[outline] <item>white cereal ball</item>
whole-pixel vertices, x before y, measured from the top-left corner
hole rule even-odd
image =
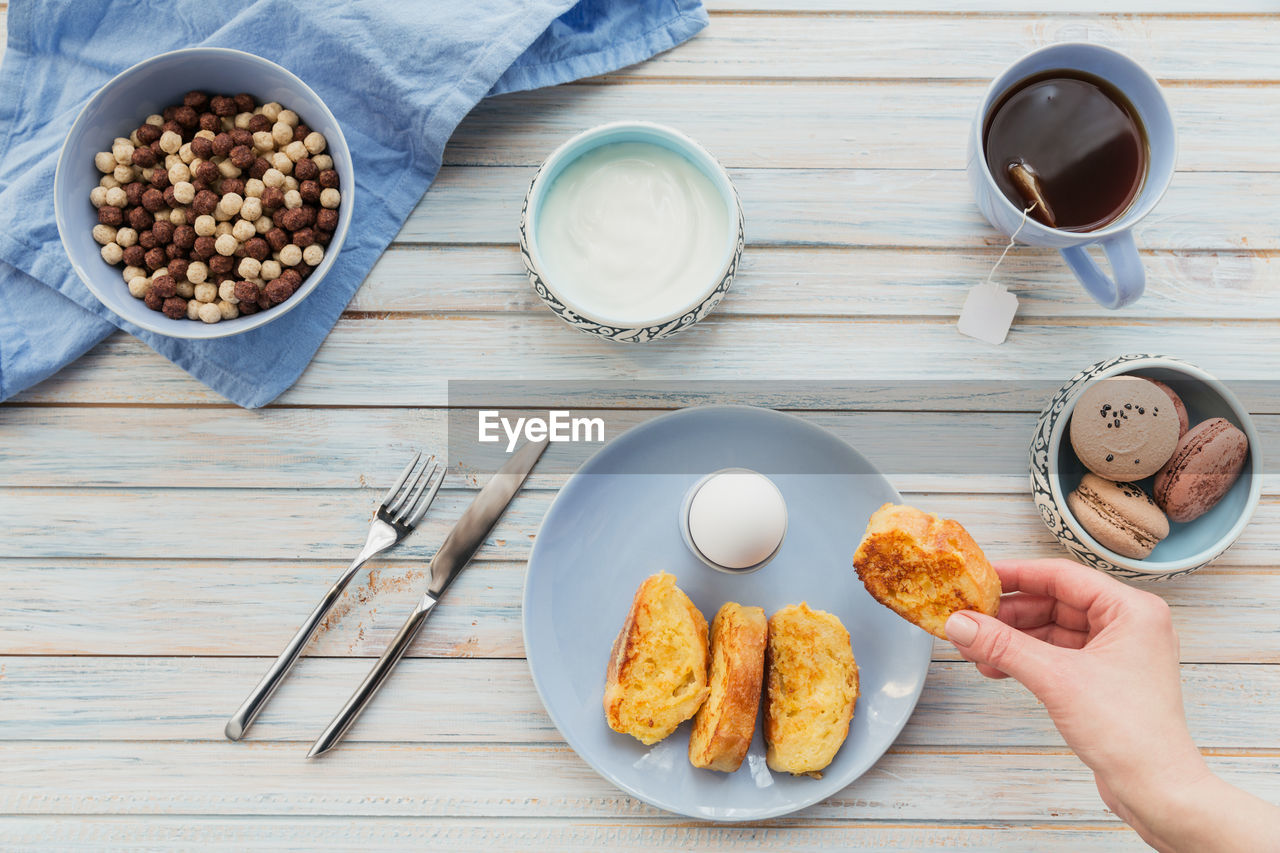
[[[218,236],[215,242],[215,249],[218,254],[225,256],[232,256],[238,247],[238,241],[229,233]]]
[[[167,208],[162,208],[154,213],[153,216],[156,221],[163,221],[170,220],[172,213],[171,209]]]
[[[125,184],[133,181],[135,177],[135,171],[133,166],[123,165],[117,165],[112,174],[113,177],[122,184]]]
[[[212,215],[205,214],[196,216],[193,227],[197,236],[213,236],[216,225],[216,221]]]
[[[125,266],[122,271],[122,277],[126,283],[136,277],[142,277],[146,278],[148,275],[147,271],[141,267],[135,266]]]
[[[260,198],[265,188],[263,181],[257,178],[250,178],[245,183],[245,194],[246,198]]]
[[[90,200],[92,205],[96,208],[101,208],[106,202],[106,188],[99,186],[93,188],[90,193]]]
[[[151,273],[152,280],[159,277],[169,275],[169,272],[167,266],[158,269]]]
[[[236,178],[241,175],[241,171],[230,159],[226,159],[217,164],[219,171],[224,178]]]
[[[303,255],[301,248],[294,244],[288,244],[279,251],[279,259],[280,263],[286,266],[295,266],[302,261]]]
[[[273,123],[277,121],[283,108],[278,102],[267,102],[262,105],[260,109],[261,113]]]
[[[287,109],[282,109],[278,115],[277,122],[281,122],[292,128],[296,127],[300,122],[300,118],[294,111]]]
[[[190,181],[192,176],[189,167],[184,163],[178,162],[168,169],[168,176],[171,184],[186,183]]]
[[[243,197],[237,193],[233,192],[229,192],[222,196],[219,205],[227,214],[234,216],[239,212],[243,202]]]
[[[258,153],[273,151],[276,145],[274,137],[270,131],[258,131],[253,133],[253,146]]]
[[[204,283],[208,276],[208,267],[204,262],[196,261],[189,264],[187,271],[186,277],[188,281],[194,284]]]
[[[245,279],[256,278],[260,275],[262,266],[261,262],[251,257],[246,256],[241,260],[237,270],[240,276]]]
[[[145,119],[145,123],[151,125],[159,127],[165,124],[164,118],[159,114],[151,114]]]
[[[244,199],[239,212],[241,218],[249,222],[254,222],[262,215],[263,209],[261,199],[258,197],[250,196]]]
[[[238,242],[243,243],[255,236],[256,230],[252,222],[242,219],[238,219],[232,226],[231,234]]]
[[[324,251],[321,245],[313,243],[305,248],[302,254],[304,262],[313,267],[319,265],[323,259],[324,255]]]
[[[319,170],[323,171],[334,168],[334,163],[332,157],[327,154],[322,154],[312,158],[314,163]]]
[[[182,161],[184,163],[190,165],[197,159],[191,148],[190,143],[184,143],[180,148],[178,152],[178,156]]]
[[[123,259],[123,250],[117,243],[110,242],[102,246],[100,251],[101,255],[106,262],[113,265],[120,263]]]
[[[103,224],[98,224],[93,227],[92,232],[93,239],[100,245],[105,245],[116,241],[118,232],[117,228]]]
[[[170,154],[165,156],[163,167],[166,172],[175,165],[182,162],[180,157],[176,154]]]
[[[200,303],[198,316],[201,321],[211,324],[216,323],[223,319],[223,315],[221,309],[215,304],[211,302]]]
[[[302,141],[294,141],[285,146],[284,152],[291,160],[295,162],[308,156],[308,151],[305,145]]]
[[[109,189],[122,186],[120,182],[114,178],[114,174],[104,174],[100,180],[100,186],[105,189]]]
[[[129,143],[133,145],[136,148],[141,146],[141,142],[136,129],[130,132],[128,139]]]
[[[221,127],[223,132],[230,132],[235,129],[234,124],[234,120],[232,116],[221,117]]]
[[[282,273],[282,269],[279,262],[273,259],[269,259],[261,263],[259,276],[265,281],[271,281],[279,277]]]
[[[189,320],[200,320],[199,310],[204,303],[201,303],[193,299],[188,302],[187,309],[187,316]]]
[[[195,285],[188,280],[180,280],[175,283],[175,291],[177,296],[187,299],[191,299],[194,295],[194,291]]]
[[[144,276],[135,276],[128,281],[128,289],[131,295],[140,299],[144,297],[151,287],[151,283],[149,279]]]
[[[127,194],[122,187],[117,186],[111,188],[106,191],[105,200],[108,205],[120,208],[126,207],[128,200]]]
[[[172,131],[164,131],[159,140],[159,146],[164,153],[169,154],[176,154],[183,144],[181,136],[177,133]]]
[[[282,148],[290,143],[293,138],[293,131],[292,126],[282,121],[278,121],[272,127],[271,134],[277,147]]]
[[[250,112],[242,112],[235,115],[234,120],[234,127],[238,129],[247,129],[253,114]]]
[[[341,199],[341,195],[339,190],[335,188],[324,188],[320,194],[320,203],[322,207],[332,209],[336,208],[340,205]]]
[[[123,248],[128,248],[138,243],[138,232],[134,229],[130,227],[122,227],[117,230],[115,242]]]
[[[184,205],[193,203],[196,194],[194,186],[189,180],[181,180],[173,183],[174,196],[179,203]],[[172,169],[169,174],[172,180]]]
[[[222,318],[227,320],[234,319],[239,315],[239,311],[237,305],[227,300],[219,300],[216,305],[220,312]]]
[[[215,229],[214,236],[219,237],[223,235],[230,235],[232,232],[232,223],[227,219],[219,222]]]
[[[188,224],[188,217],[187,208],[175,208],[170,211],[169,221],[176,226]]]
[[[294,189],[289,189],[284,194],[283,198],[286,209],[296,209],[302,205],[302,199],[298,190]]]
[[[302,140],[307,152],[311,155],[319,155],[326,149],[327,142],[324,136],[320,132],[312,131]]]
[[[300,185],[297,179],[291,175],[286,175],[284,187],[286,190],[298,190]]]
[[[285,176],[280,170],[273,168],[268,168],[261,179],[265,187],[273,187],[278,188],[283,185]]]
[[[212,131],[203,129],[195,133],[195,137],[200,137],[208,139],[211,141],[216,138],[216,134]]]
[[[281,151],[277,151],[268,158],[272,166],[281,172],[285,175],[292,174],[294,163],[286,154]]]
[[[111,173],[118,164],[112,152],[108,151],[95,153],[94,160],[95,167],[102,173]]]
[[[146,182],[150,182],[155,172],[155,167],[149,168],[142,168],[138,170],[140,179]]]
[[[200,302],[207,303],[215,301],[218,295],[218,287],[214,284],[210,282],[205,282],[194,286],[194,298]]]
[[[233,217],[229,214],[221,207],[216,207],[213,216],[220,224],[225,223],[227,224],[227,229],[229,229],[230,225],[228,221]]]
[[[224,301],[228,302],[232,304],[237,304],[239,300],[235,297],[234,292],[235,281],[228,279],[222,282],[219,286],[218,291],[219,298]]]
[[[122,140],[118,140],[113,144],[112,151],[113,157],[117,164],[127,165],[131,165],[134,151],[134,146],[126,139]]]

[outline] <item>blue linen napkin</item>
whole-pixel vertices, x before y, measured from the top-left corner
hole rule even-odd
[[[379,2],[356,0],[325,4],[282,0],[73,0],[14,0],[8,11],[8,44],[0,71],[0,401],[32,386],[83,354],[118,325],[228,399],[248,408],[267,404],[295,382],[377,259],[436,175],[446,142],[460,120],[483,96],[556,84],[637,63],[692,36],[708,22],[700,0],[436,0],[432,2]],[[359,200],[344,247],[321,286],[300,306],[267,326],[230,338],[205,341],[174,340],[133,327],[102,306],[78,279],[64,253],[54,220],[52,186],[58,150],[84,102],[117,72],[152,55],[191,45],[232,47],[258,54],[294,72],[313,88],[340,121],[355,161]]]

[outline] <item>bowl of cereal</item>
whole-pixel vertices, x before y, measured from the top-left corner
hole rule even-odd
[[[239,334],[265,324],[291,310],[318,287],[338,255],[351,220],[354,182],[351,155],[337,121],[317,95],[293,73],[263,58],[233,49],[202,47],[163,53],[121,72],[92,97],[73,124],[60,155],[54,182],[55,217],[62,241],[78,277],[105,306],[135,326],[172,337],[211,338]]]

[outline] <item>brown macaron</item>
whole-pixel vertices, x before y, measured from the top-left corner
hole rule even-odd
[[[1079,523],[1102,546],[1120,555],[1135,559],[1145,559],[1160,541],[1167,537],[1170,529],[1168,519],[1147,494],[1135,484],[1112,482],[1091,473],[1085,474],[1080,484],[1067,498],[1068,508]]]
[[[1249,442],[1244,433],[1224,418],[1214,418],[1202,422],[1182,436],[1171,459],[1156,475],[1153,485],[1155,500],[1172,521],[1183,523],[1199,518],[1222,499],[1238,479],[1249,454]]]
[[[1179,421],[1169,397],[1152,382],[1138,377],[1122,376],[1103,379],[1088,386],[1078,399],[1072,415],[1069,433],[1072,446],[1081,463],[1092,472],[1105,479],[1121,482],[1136,481],[1154,474],[1168,461],[1178,443]]]

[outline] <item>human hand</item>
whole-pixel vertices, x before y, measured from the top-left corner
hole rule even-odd
[[[1141,811],[1153,792],[1177,787],[1186,790],[1213,778],[1190,737],[1184,716],[1179,670],[1179,645],[1166,603],[1158,596],[1126,585],[1095,570],[1065,559],[995,562],[1004,592],[996,619],[967,610],[950,616],[945,631],[962,656],[990,678],[1014,677],[1032,691],[1043,704],[1068,745],[1093,770],[1102,799],[1117,814],[1142,832],[1137,811]]]

